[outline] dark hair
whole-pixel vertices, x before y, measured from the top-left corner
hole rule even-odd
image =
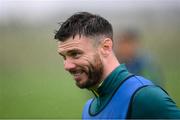
[[[112,39],[113,37],[113,33],[112,26],[107,20],[102,17],[98,15],[94,15],[90,13],[86,12],[81,12],[77,13],[68,18],[65,22],[63,22],[60,28],[56,33],[54,37],[54,39],[58,39],[60,41],[64,41],[71,37],[73,37],[73,38],[77,35],[81,36],[82,35],[86,37],[90,37],[101,36],[101,35]]]

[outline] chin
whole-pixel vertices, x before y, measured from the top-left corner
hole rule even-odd
[[[80,83],[76,82],[76,86],[77,86],[81,89],[85,89],[86,87],[86,89],[91,87],[92,86],[86,83]]]
[[[88,88],[86,86],[78,84],[79,83],[75,83],[77,84],[75,85],[81,89],[83,89]]]

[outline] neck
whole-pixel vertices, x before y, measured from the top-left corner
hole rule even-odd
[[[110,101],[111,101],[113,96],[116,92],[120,86],[123,82],[124,81],[129,77],[132,75],[127,71],[127,70],[124,64],[122,64],[120,65],[113,70],[106,78],[100,87],[96,90],[95,89],[91,89],[91,90],[95,96],[93,99],[89,108],[89,112],[95,115],[97,113],[101,111],[109,102]]]
[[[103,80],[116,68],[120,65],[120,64],[114,54],[112,54],[109,56],[108,57],[106,61],[104,61],[104,71],[102,79]]]
[[[116,68],[120,65],[120,64],[114,54],[110,55],[109,55],[106,61],[102,61],[104,62],[104,66],[103,71],[104,71],[101,79],[101,82],[100,82],[96,85],[90,88],[87,88],[92,91],[95,90],[96,91],[102,84],[108,75]]]

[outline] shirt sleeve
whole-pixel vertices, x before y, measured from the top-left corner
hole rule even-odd
[[[149,86],[142,88],[135,93],[137,94],[135,94],[131,104],[129,118],[133,118],[136,119],[141,118],[148,119],[180,119],[180,111],[178,107],[177,107],[175,103],[168,95],[165,91],[160,88],[156,86]]]

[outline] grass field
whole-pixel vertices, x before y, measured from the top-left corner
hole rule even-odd
[[[85,90],[80,90],[74,85],[74,81],[70,78],[72,77],[62,69],[62,60],[59,56],[56,51],[56,42],[53,38],[53,29],[45,35],[46,31],[40,29],[33,31],[32,28],[14,27],[14,29],[4,29],[1,35],[1,41],[0,48],[1,50],[0,69],[0,118],[80,118],[80,114],[87,97]]]
[[[56,41],[53,40],[53,34],[54,28],[36,27],[13,26],[10,25],[5,27],[1,26],[0,33],[0,118],[44,118],[48,119],[53,118],[80,118],[82,109],[86,101],[92,94],[87,90],[81,90],[75,86],[74,82],[69,74],[63,70],[63,65],[62,60],[59,56],[56,51]],[[161,63],[163,66],[166,82],[165,84],[167,89],[174,100],[180,105],[180,96],[178,92],[180,90],[179,86],[180,82],[179,80],[180,76],[180,63],[176,63],[176,61],[180,60],[179,54],[171,54],[175,52],[178,53],[177,49],[168,52],[172,59],[168,59],[165,51],[164,51],[167,46],[162,46],[162,52],[157,49],[155,45],[153,51],[158,51]],[[154,42],[148,44],[152,45]]]

